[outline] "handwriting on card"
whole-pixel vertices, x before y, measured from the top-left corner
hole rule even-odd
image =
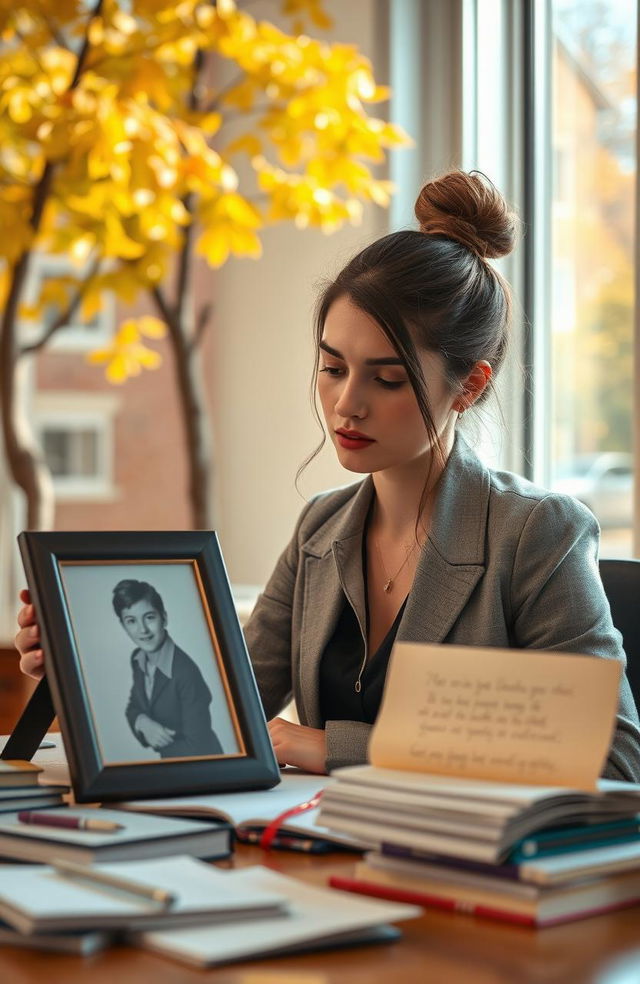
[[[551,755],[526,756],[517,748],[524,743],[552,747],[561,739],[550,713],[549,696],[553,697],[553,708],[557,710],[557,701],[571,701],[575,693],[574,688],[558,684],[529,683],[520,676],[500,676],[495,679],[479,677],[472,680],[455,674],[449,676],[436,671],[426,673],[424,705],[418,710],[418,732],[409,750],[410,756],[421,759],[427,770],[431,765],[451,767],[464,772],[480,768],[517,768],[522,774],[537,774],[555,769]],[[455,738],[453,748],[434,747],[433,736]],[[473,748],[478,741],[488,744],[488,748]],[[461,738],[468,748],[462,749],[456,746]],[[508,752],[504,751],[505,742],[512,749]]]
[[[620,667],[611,661],[573,655],[398,643],[395,647],[382,709],[370,745],[370,759],[376,765],[442,774],[538,784],[572,784],[591,789],[599,773],[610,740],[617,701]]]

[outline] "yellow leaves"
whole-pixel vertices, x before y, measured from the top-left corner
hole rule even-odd
[[[322,0],[284,0],[283,5],[283,14],[293,17],[293,23],[292,28],[295,33],[300,33],[304,28],[304,21],[307,16],[314,25],[322,30],[329,30],[333,25],[333,20],[323,9]]]
[[[89,28],[89,49],[84,70],[72,86],[86,25],[86,0],[37,0],[14,7],[0,0],[0,27],[6,42],[0,50],[0,227],[12,231],[0,243],[0,258],[12,264],[32,243],[31,219],[34,189],[47,161],[55,164],[51,192],[35,245],[69,257],[79,266],[95,258],[110,261],[99,279],[99,290],[111,290],[128,304],[149,286],[164,282],[191,223],[197,223],[196,249],[214,267],[222,265],[231,255],[257,257],[261,254],[260,230],[267,222],[290,221],[300,227],[315,226],[327,232],[360,219],[363,201],[387,205],[392,185],[376,177],[371,165],[383,162],[386,149],[406,145],[409,139],[398,127],[368,114],[366,107],[388,98],[388,88],[377,85],[369,60],[352,44],[329,44],[258,21],[231,0],[105,0]],[[330,25],[321,0],[282,0],[281,9],[301,27],[304,20],[322,29]],[[116,377],[154,357],[129,351],[132,330],[129,326],[106,362]],[[208,60],[193,92],[195,58],[199,51]],[[98,286],[87,291],[83,303],[89,311],[99,302]],[[50,31],[54,22],[74,45],[65,48]],[[232,167],[236,155],[247,155],[254,169]],[[231,86],[213,89],[212,79],[233,78]],[[257,193],[267,200],[260,211],[250,203]],[[224,58],[230,63],[225,75],[216,63]],[[234,116],[232,132],[227,131],[228,116]]]
[[[155,370],[161,365],[162,359],[160,353],[144,344],[143,336],[155,339],[162,339],[166,334],[166,325],[157,318],[147,316],[137,319],[126,319],[120,326],[109,345],[88,354],[87,361],[95,365],[105,365],[105,375],[108,381],[114,384],[122,384],[129,378],[140,374],[143,369]]]
[[[142,316],[137,322],[140,333],[145,336],[154,339],[160,339],[166,337],[167,329],[165,323],[160,319],[150,316]]]
[[[262,190],[267,193],[270,203],[268,218],[273,221],[293,220],[297,227],[318,226],[326,233],[332,232],[347,222],[355,225],[360,219],[361,208],[357,200],[350,198],[343,202],[333,191],[323,186],[310,175],[300,175],[287,173],[281,169],[270,167],[266,161],[256,161],[259,184]]]
[[[225,148],[225,155],[230,156],[237,153],[246,153],[249,157],[253,157],[262,153],[263,145],[261,140],[255,134],[249,133],[231,141]]]
[[[196,245],[196,251],[207,259],[208,263],[215,268],[221,266],[228,258],[230,254],[258,258],[262,251],[261,243],[256,231],[263,223],[262,217],[255,207],[238,193],[222,194],[203,205],[198,216],[205,228]]]
[[[33,114],[33,108],[32,104],[36,101],[35,92],[30,88],[17,85],[9,91],[3,101],[9,114],[13,122],[20,124],[29,121]]]
[[[223,119],[222,115],[217,112],[211,112],[200,116],[198,123],[199,128],[208,136],[212,136],[216,134],[222,125]]]

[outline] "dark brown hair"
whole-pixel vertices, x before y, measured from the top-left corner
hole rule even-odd
[[[481,172],[451,171],[423,186],[414,207],[421,231],[404,230],[382,237],[356,255],[318,297],[315,316],[315,338],[317,352],[329,309],[340,298],[345,297],[376,321],[404,363],[432,444],[444,463],[444,454],[431,413],[427,385],[418,356],[418,350],[434,351],[442,357],[450,384],[462,392],[461,384],[478,361],[487,360],[495,377],[504,361],[511,320],[511,297],[509,285],[486,260],[508,254],[515,245],[519,220],[492,183]],[[314,387],[319,366],[316,360]]]
[[[166,619],[166,611],[161,597],[154,587],[147,582],[133,579],[120,580],[113,590],[112,603],[117,616],[121,621],[123,611],[140,601],[147,601],[162,617]]]

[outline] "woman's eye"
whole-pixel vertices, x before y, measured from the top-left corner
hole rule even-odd
[[[322,366],[319,370],[319,372],[323,372],[328,374],[330,376],[335,377],[341,375],[343,371],[340,367],[332,366]]]
[[[406,384],[407,380],[387,380],[380,377],[376,377],[376,381],[384,388],[393,390],[398,389]]]

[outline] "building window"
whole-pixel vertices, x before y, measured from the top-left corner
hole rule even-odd
[[[74,430],[59,426],[45,425],[41,432],[42,446],[46,461],[54,479],[96,479],[99,474],[99,448],[101,436],[99,430],[90,427]]]
[[[114,483],[114,419],[119,401],[115,394],[91,394],[50,392],[37,395],[34,415],[35,423],[43,454],[52,475],[56,497],[60,501],[79,500],[112,500],[117,492]]]

